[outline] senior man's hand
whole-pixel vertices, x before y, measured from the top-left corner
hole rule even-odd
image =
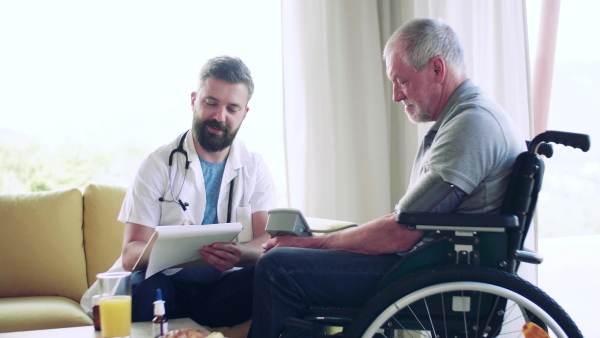
[[[242,254],[241,248],[234,242],[230,243],[218,242],[203,247],[199,251],[200,254],[205,261],[220,271],[225,271],[235,267],[238,263]]]
[[[309,248],[313,248],[315,243],[315,237],[301,237],[290,235],[280,235],[269,240],[262,245],[264,252],[266,252],[273,248],[278,247],[290,247]]]

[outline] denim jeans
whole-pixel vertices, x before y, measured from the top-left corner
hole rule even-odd
[[[401,259],[397,254],[381,255],[367,255],[334,250],[324,250],[293,248],[275,248],[264,254],[259,260],[255,268],[255,286],[252,324],[249,337],[256,338],[276,338],[282,332],[284,319],[290,317],[300,318],[309,313],[309,307],[315,305],[326,306],[359,307],[375,295],[377,284],[388,270]]]
[[[156,299],[156,290],[160,287],[165,305],[167,318],[181,318],[188,317],[200,324],[213,327],[231,326],[245,322],[251,318],[253,290],[253,279],[254,267],[241,269],[227,274],[215,282],[207,283],[186,283],[177,281],[169,276],[158,273],[145,280],[145,272],[139,271],[132,274],[132,321],[151,321],[153,317],[153,303]]]

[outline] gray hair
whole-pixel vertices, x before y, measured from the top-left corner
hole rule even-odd
[[[441,56],[449,66],[456,71],[461,72],[466,71],[463,49],[457,35],[451,27],[441,21],[427,18],[417,18],[406,23],[396,30],[389,39],[385,46],[383,54],[384,60],[391,55],[393,49],[401,49],[405,52],[400,57],[405,64],[420,71],[428,62],[432,58],[436,56]]]
[[[203,86],[208,78],[215,78],[234,84],[241,83],[245,84],[248,90],[248,101],[252,97],[254,90],[254,85],[250,70],[249,69],[240,58],[231,56],[217,56],[207,61],[201,70],[199,80],[201,86]]]

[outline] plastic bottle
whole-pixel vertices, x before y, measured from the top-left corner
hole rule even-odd
[[[99,331],[101,330],[100,317],[100,312],[99,308],[100,302],[100,295],[96,295],[92,297],[92,304],[93,322],[95,331]]]
[[[153,335],[154,338],[158,338],[163,336],[167,334],[168,330],[168,321],[166,316],[164,303],[165,303],[162,299],[162,294],[161,289],[157,289],[156,297],[156,301],[154,303],[154,317],[152,321]]]

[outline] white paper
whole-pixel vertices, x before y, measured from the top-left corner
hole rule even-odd
[[[227,223],[204,225],[186,225],[160,226],[156,227],[155,234],[157,238],[151,250],[146,270],[146,278],[151,276],[160,271],[188,262],[202,260],[202,258],[198,251],[204,246],[217,242],[231,242],[243,228],[240,222],[235,223]]]

